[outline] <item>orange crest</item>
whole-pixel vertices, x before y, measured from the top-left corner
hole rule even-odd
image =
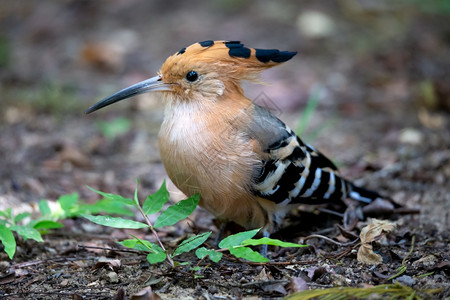
[[[215,71],[237,80],[246,79],[254,79],[261,71],[287,61],[293,57],[297,52],[281,51],[274,49],[258,49],[246,47],[238,41],[215,41],[209,40],[207,41],[199,42],[181,50],[169,57],[161,68],[161,72],[164,78],[183,76],[190,70],[196,70],[208,72]]]

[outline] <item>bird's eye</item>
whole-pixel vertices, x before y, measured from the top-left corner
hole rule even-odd
[[[198,73],[195,71],[189,71],[186,75],[185,77],[187,81],[192,82],[196,81],[198,78]]]

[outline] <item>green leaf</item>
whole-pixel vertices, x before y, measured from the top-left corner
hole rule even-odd
[[[134,236],[132,237],[136,238],[134,240],[135,244],[133,248],[137,249],[137,246],[140,245],[144,247],[144,251],[150,252],[147,256],[147,261],[148,259],[149,263],[153,264],[161,262],[165,260],[167,256],[164,250],[159,246],[148,241],[144,240],[142,240]],[[125,244],[131,245],[133,242],[133,240],[126,240],[126,242],[121,245],[127,245]]]
[[[202,259],[207,256],[209,256],[210,260],[211,260],[216,263],[220,261],[223,255],[221,252],[218,252],[213,249],[208,249],[204,247],[200,247],[202,248],[198,248],[195,252],[196,256],[200,259]]]
[[[41,220],[34,223],[34,225],[32,227],[38,230],[45,229],[51,229],[62,228],[64,225],[58,222],[51,220]]]
[[[95,216],[84,214],[80,215],[97,224],[110,227],[119,228],[136,229],[148,227],[148,225],[144,223],[118,217],[104,216]]]
[[[148,196],[143,205],[143,209],[145,213],[145,214],[149,215],[154,214],[160,211],[165,203],[168,201],[169,197],[169,192],[167,191],[166,184],[165,179],[159,190],[153,194]]]
[[[140,244],[146,247],[147,247],[150,252],[157,253],[161,252],[165,253],[165,251],[158,245],[145,240],[140,239],[137,237],[132,235],[137,241]]]
[[[159,246],[146,240],[143,240],[136,238],[132,239],[130,239],[124,240],[120,242],[116,242],[126,247],[141,251],[150,252],[159,252],[163,251]]]
[[[41,199],[38,204],[39,209],[43,217],[44,216],[49,216],[51,214],[51,210],[48,204],[48,201],[43,199]]]
[[[125,240],[116,242],[119,244],[125,247],[134,249],[134,248],[136,245],[138,241],[139,240],[133,239],[127,239]],[[137,249],[140,250],[142,249]]]
[[[154,225],[154,228],[158,228],[166,226],[172,225],[183,219],[184,219],[192,213],[198,204],[200,198],[201,197],[197,194],[193,196],[179,202],[169,207],[163,212],[161,214],[157,219]]]
[[[151,245],[146,246],[139,243],[139,240],[135,239],[127,239],[116,243],[120,244],[125,247],[141,251],[150,252],[151,246]],[[146,242],[150,243],[151,242],[145,241]]]
[[[24,213],[19,213],[19,214],[15,216],[14,221],[16,223],[17,223],[30,216],[31,214],[28,212],[22,212]]]
[[[60,196],[57,201],[60,205],[63,210],[69,215],[73,213],[78,203],[78,198],[79,198],[77,193],[72,193],[74,194],[69,194]]]
[[[145,251],[152,251],[147,255],[147,259],[149,263],[154,264],[161,262],[165,260],[167,256],[163,249],[159,246],[157,245],[144,240],[138,239],[140,238],[135,237],[135,238],[139,244],[143,246],[149,248]]]
[[[230,248],[228,249],[231,254],[239,258],[243,258],[250,261],[255,262],[269,262],[269,259],[268,259],[260,254],[259,252],[255,251],[250,248],[246,247],[238,247],[234,248]]]
[[[16,249],[16,242],[13,234],[11,230],[5,226],[4,225],[0,225],[0,240],[2,243],[4,247],[4,251],[8,254],[9,258],[12,259],[15,253]]]
[[[284,242],[280,240],[276,239],[266,238],[268,237],[262,237],[264,238],[256,239],[250,239],[244,240],[241,244],[241,245],[246,246],[267,245],[271,245],[283,247],[308,247],[308,245],[303,245],[294,243]]]
[[[202,267],[198,266],[194,266],[196,267],[192,267],[188,270],[196,272],[197,271],[201,271],[202,269]]]
[[[218,244],[221,249],[225,249],[240,245],[244,241],[252,238],[257,234],[260,229],[260,228],[252,230],[242,232],[232,235],[231,235],[224,239]]]
[[[166,259],[166,254],[163,252],[158,252],[154,253],[150,253],[147,255],[147,259],[149,263],[154,264],[162,262]]]
[[[134,216],[134,213],[128,209],[126,207],[122,202],[118,202],[113,200],[104,198],[92,204],[82,204],[80,207],[80,212],[88,214],[97,214],[103,212],[109,214],[117,214],[121,215]]]
[[[23,226],[13,225],[15,226],[11,226],[10,229],[17,232],[17,234],[18,234],[24,238],[24,240],[31,239],[32,239],[38,242],[43,242],[43,240],[41,234],[35,228],[28,226]]]
[[[10,219],[11,221],[12,217],[12,208],[10,207],[3,211],[0,211],[0,216],[2,216],[6,218],[6,219]]]
[[[108,193],[103,192],[96,190],[89,186],[87,186],[89,189],[99,194],[105,198],[111,200],[120,202],[127,205],[134,205],[135,207],[136,203],[132,199],[123,197],[119,195]]]
[[[193,236],[183,241],[177,248],[172,255],[173,257],[192,250],[198,247],[206,241],[212,232],[206,232],[201,234]]]

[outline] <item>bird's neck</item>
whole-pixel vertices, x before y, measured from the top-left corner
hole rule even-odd
[[[242,122],[249,119],[242,116],[253,112],[254,104],[240,93],[226,94],[214,99],[200,98],[202,99],[184,99],[180,98],[174,99],[167,99],[163,123],[161,129],[161,134],[166,136],[170,140],[174,141],[187,136],[199,135],[207,139],[210,134],[212,139],[214,139],[213,135],[220,135],[220,131],[227,130],[231,127],[241,128],[243,126]]]
[[[242,88],[238,85],[233,83],[227,83],[226,88],[223,94],[212,96],[199,94],[187,95],[180,95],[169,93],[164,94],[163,99],[166,105],[165,108],[165,119],[178,118],[188,118],[195,122],[197,117],[208,118],[209,116],[220,119],[221,115],[224,119],[233,118],[244,110],[253,107],[252,101],[244,96]]]

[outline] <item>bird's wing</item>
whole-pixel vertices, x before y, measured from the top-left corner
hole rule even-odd
[[[250,138],[254,139],[260,146],[263,152],[261,166],[255,173],[253,185],[253,193],[261,197],[280,204],[300,203],[317,204],[338,200],[349,194],[350,184],[338,175],[337,168],[330,160],[310,146],[302,142],[293,131],[274,115],[259,106],[255,106],[252,125],[250,131]]]

